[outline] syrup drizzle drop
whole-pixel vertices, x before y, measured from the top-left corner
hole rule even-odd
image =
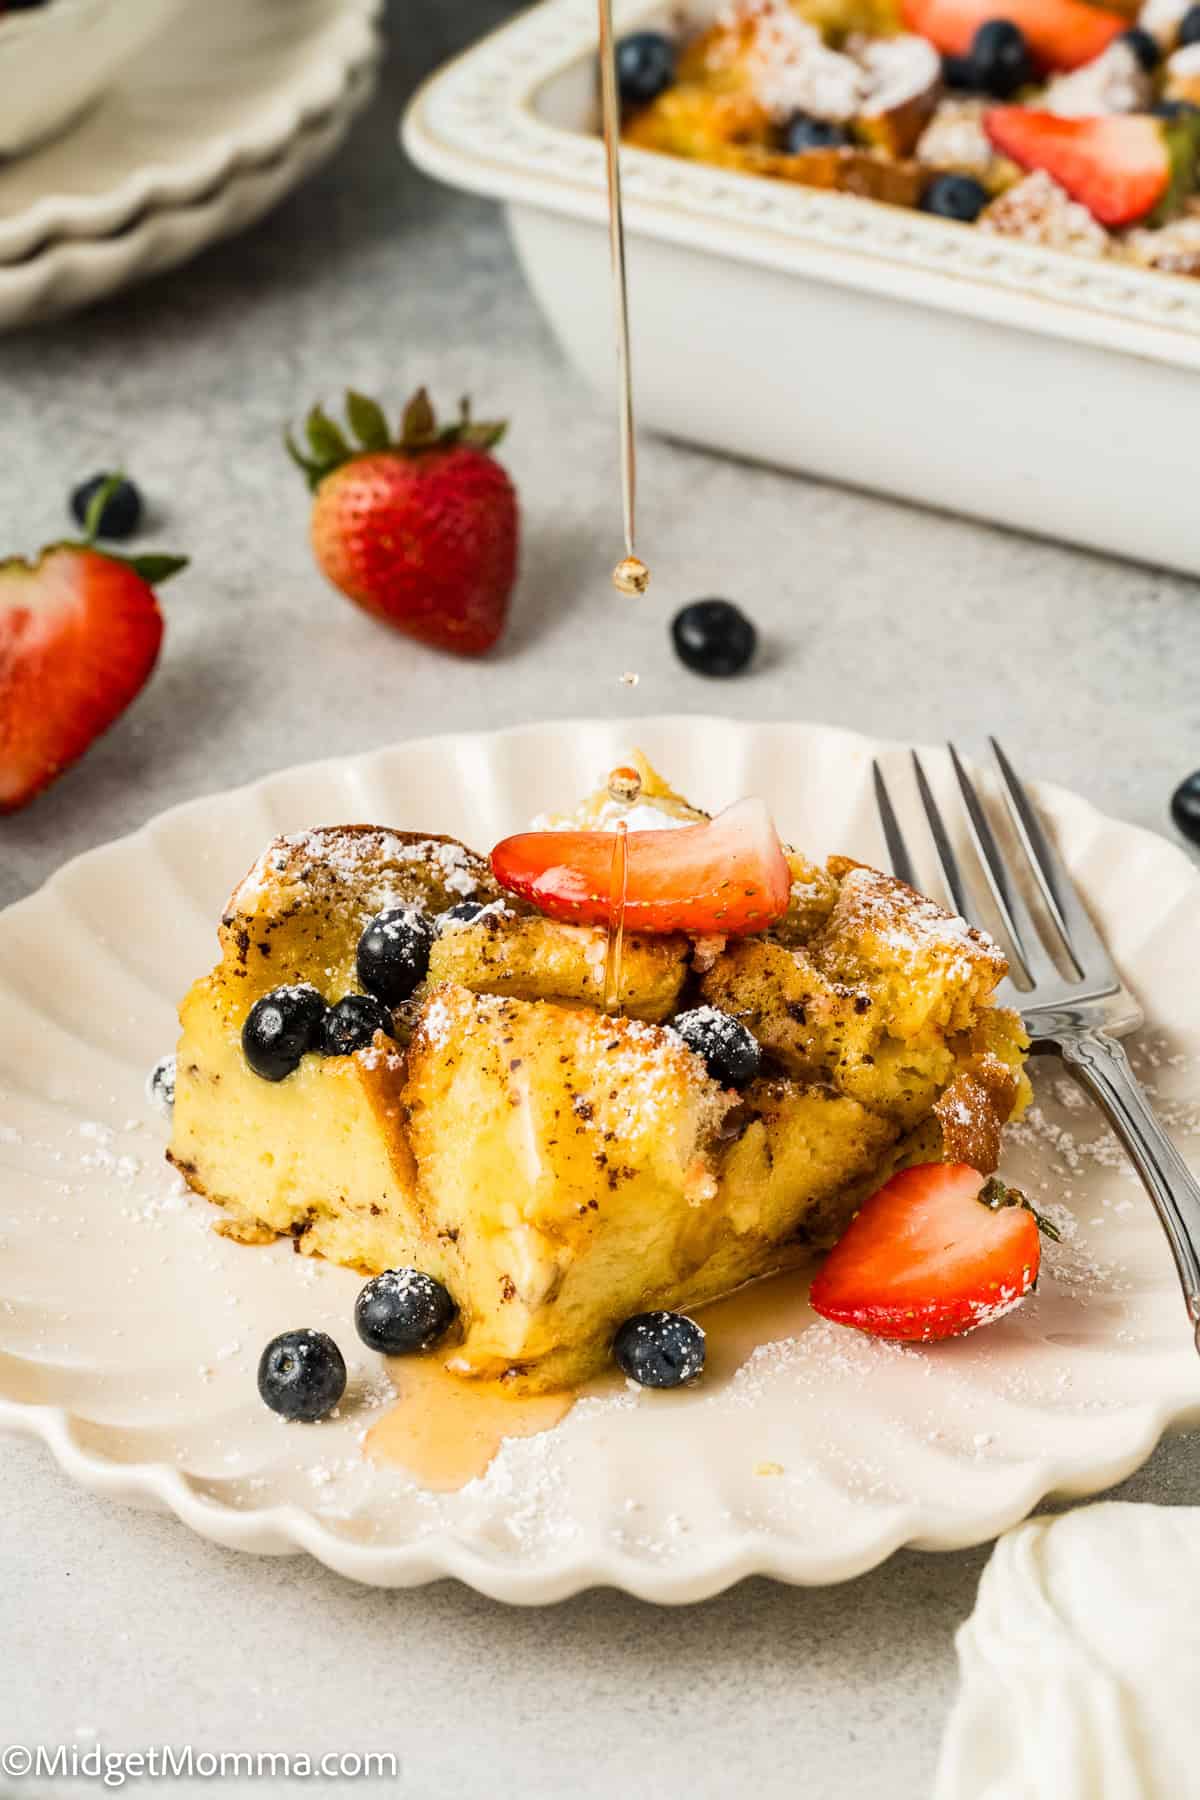
[[[650,573],[635,552],[636,516],[636,460],[626,258],[619,152],[620,108],[616,70],[612,0],[598,0],[599,16],[601,96],[609,205],[609,233],[614,296],[618,377],[622,491],[625,556],[613,572],[614,585],[623,593],[635,596],[646,592]]]
[[[621,765],[613,769],[608,776],[607,787],[608,794],[613,801],[621,805],[630,806],[639,798],[642,787],[642,779],[638,769],[628,765]]]

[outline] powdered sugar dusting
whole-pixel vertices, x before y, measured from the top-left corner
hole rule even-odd
[[[1076,202],[1045,172],[1037,171],[1028,175],[984,209],[976,225],[979,230],[1077,254],[1099,257],[1107,254],[1110,243],[1108,235],[1086,208]]]
[[[386,829],[319,828],[280,837],[269,844],[233,895],[233,907],[248,912],[288,873],[299,874],[305,867],[318,866],[343,883],[357,886],[373,881],[380,894],[386,886],[388,867],[433,866],[447,891],[467,899],[476,893],[479,886],[478,861],[458,842],[424,838],[413,839]]]
[[[1091,62],[1072,72],[1055,78],[1042,95],[1038,105],[1061,116],[1083,117],[1136,112],[1147,109],[1153,97],[1153,83],[1130,45],[1118,39]]]
[[[797,112],[833,122],[847,122],[860,111],[872,86],[867,71],[851,57],[826,47],[818,30],[801,18],[786,0],[735,0],[719,21],[733,32],[749,30],[750,42],[745,65],[755,97],[772,118],[782,123]]]

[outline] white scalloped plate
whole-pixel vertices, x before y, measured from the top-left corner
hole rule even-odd
[[[377,21],[383,0],[195,0],[181,17],[121,72],[119,80],[73,127],[51,143],[0,166],[0,265],[17,261],[60,239],[100,239],[126,226],[141,213],[182,206],[210,194],[239,170],[277,160],[296,139],[341,103],[352,70],[360,69],[378,53]]]
[[[177,266],[214,243],[248,228],[273,208],[338,148],[355,118],[369,100],[375,84],[375,65],[370,59],[351,73],[336,105],[311,121],[278,153],[260,165],[240,167],[213,191],[198,195],[183,204],[148,210],[123,230],[94,239],[67,238],[49,245],[37,255],[13,264],[0,264],[0,332],[45,320],[106,297],[135,282]]]
[[[1042,1111],[1011,1148],[1008,1166],[1067,1228],[1035,1299],[1007,1320],[971,1338],[931,1349],[883,1347],[800,1311],[732,1382],[672,1396],[630,1393],[584,1403],[551,1435],[505,1446],[488,1476],[456,1495],[434,1497],[362,1460],[359,1439],[382,1403],[383,1367],[357,1345],[350,1323],[356,1276],[273,1248],[243,1249],[215,1236],[207,1204],[181,1193],[160,1162],[166,1129],[144,1098],[145,1071],[174,1039],[174,1001],[215,955],[215,923],[228,890],[273,832],[362,818],[458,834],[478,845],[584,790],[636,740],[700,801],[714,808],[749,790],[765,794],[785,834],[813,850],[882,856],[870,800],[869,757],[880,750],[900,793],[909,792],[901,751],[827,728],[680,718],[621,724],[556,724],[427,740],[283,773],[170,811],[131,837],[80,857],[0,921],[0,1423],[41,1436],[70,1476],[99,1493],[167,1506],[199,1533],[231,1547],[277,1554],[304,1548],[349,1577],[404,1586],[451,1574],[505,1601],[544,1602],[605,1582],[657,1601],[698,1600],[756,1571],[809,1584],[849,1578],[906,1544],[945,1550],[988,1539],[1050,1495],[1094,1493],[1138,1467],[1168,1425],[1200,1414],[1200,1374],[1168,1254],[1147,1201],[1100,1125],[1049,1061],[1037,1071]],[[1139,1056],[1170,1121],[1185,1128],[1200,1042],[1200,879],[1180,851],[1057,790],[1043,791],[1052,827],[1151,1022]],[[339,1418],[315,1427],[288,1426],[262,1409],[253,1386],[258,1349],[275,1331],[304,1322],[334,1330],[351,1360],[352,1388]]]

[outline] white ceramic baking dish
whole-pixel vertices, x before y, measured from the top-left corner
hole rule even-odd
[[[679,438],[1200,575],[1200,516],[1191,469],[1200,391],[1200,282],[1042,250],[908,211],[628,149],[624,159],[636,392],[640,423]],[[614,358],[602,150],[596,131],[596,0],[544,0],[435,75],[414,98],[404,123],[403,144],[420,167],[451,184],[502,199],[529,283],[571,358],[597,385],[612,386]],[[663,17],[647,0],[617,0],[618,30]],[[690,17],[712,16],[716,0],[692,0]]]

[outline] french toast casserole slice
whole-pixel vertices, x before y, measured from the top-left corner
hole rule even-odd
[[[791,852],[792,906],[774,931],[737,940],[626,936],[618,1016],[603,1011],[606,930],[557,922],[500,893],[486,860],[451,839],[352,825],[276,839],[232,896],[220,927],[220,961],[183,999],[171,1157],[190,1185],[223,1209],[219,1229],[247,1243],[291,1236],[296,1249],[371,1273],[416,1266],[444,1283],[460,1309],[452,1366],[532,1392],[575,1384],[606,1364],[620,1322],[641,1310],[692,1308],[835,1242],[863,1198],[900,1166],[943,1158],[995,1169],[1003,1123],[1025,1103],[1024,1038],[1018,1015],[991,1003],[1006,963],[988,939],[891,877],[837,856],[822,868]],[[263,1081],[246,1066],[240,1033],[252,1004],[281,985],[309,982],[331,1001],[358,990],[355,949],[365,925],[385,907],[408,906],[439,917],[468,896],[484,910],[445,922],[433,942],[426,980],[394,1014],[394,1030],[349,1055],[306,1055],[286,1081]],[[740,1092],[722,1088],[668,1023],[685,1006],[713,1005],[748,1024],[765,1052],[761,1074]],[[702,816],[672,795],[659,803],[682,818]]]

